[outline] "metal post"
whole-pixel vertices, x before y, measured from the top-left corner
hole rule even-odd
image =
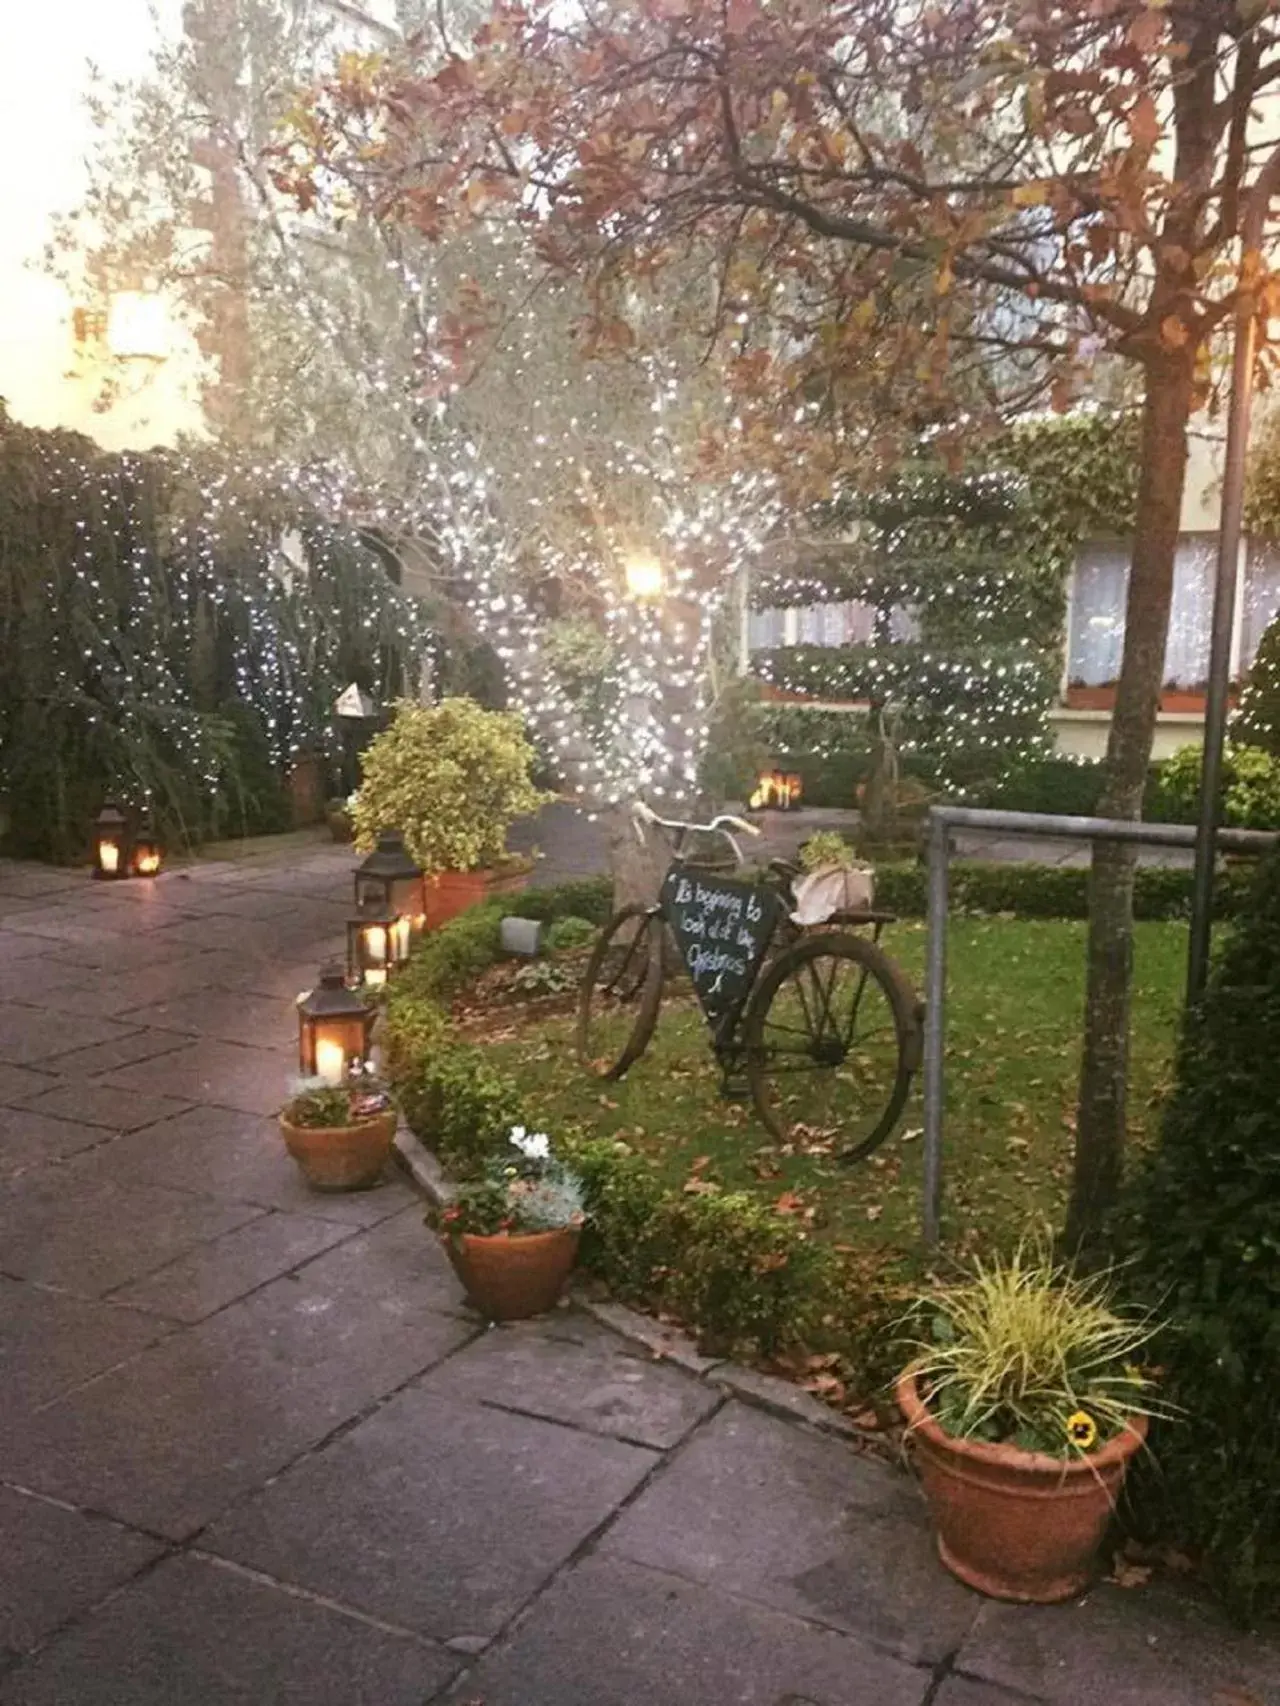
[[[928,898],[923,1059],[924,1130],[923,1135],[923,1233],[926,1246],[936,1247],[940,1236],[942,1181],[942,1146],[946,977],[946,949],[948,898],[949,829],[944,815],[935,808],[930,813],[927,861]]]
[[[1221,806],[1221,782],[1244,497],[1245,468],[1251,410],[1258,307],[1256,284],[1261,264],[1260,249],[1263,225],[1273,196],[1280,185],[1280,149],[1271,155],[1248,196],[1241,235],[1242,255],[1236,304],[1233,365],[1221,504],[1198,825],[1197,830],[1188,959],[1187,1005],[1195,1005],[1203,995],[1209,966],[1216,842]]]

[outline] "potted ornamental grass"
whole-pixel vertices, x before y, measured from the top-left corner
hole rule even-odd
[[[387,1091],[370,1072],[353,1066],[349,1079],[337,1086],[318,1080],[302,1080],[278,1117],[285,1144],[313,1189],[329,1192],[368,1189],[379,1183],[395,1134],[398,1116]]]
[[[584,1217],[582,1180],[552,1154],[548,1136],[517,1126],[510,1133],[507,1153],[494,1159],[482,1179],[460,1186],[453,1201],[438,1215],[438,1229],[450,1260],[472,1302],[489,1319],[499,1321],[525,1319],[555,1307],[574,1264]]]
[[[991,1597],[1048,1603],[1072,1597],[1087,1587],[1129,1463],[1145,1441],[1148,1417],[1157,1410],[1152,1381],[1138,1360],[1157,1326],[1148,1318],[1126,1318],[1112,1306],[1109,1274],[1081,1278],[1056,1267],[1045,1250],[1024,1244],[1009,1258],[975,1266],[969,1279],[920,1296],[909,1318],[918,1333],[914,1357],[897,1382],[896,1395],[937,1532],[938,1553],[952,1574]]]
[[[399,829],[410,854],[423,871],[427,928],[433,928],[489,896],[525,887],[533,861],[508,853],[505,840],[512,821],[537,811],[552,796],[535,788],[531,777],[536,755],[518,714],[486,710],[468,698],[447,698],[432,706],[399,701],[391,725],[372,740],[362,756],[362,783],[351,805],[356,848],[365,853],[373,847],[380,831]]]

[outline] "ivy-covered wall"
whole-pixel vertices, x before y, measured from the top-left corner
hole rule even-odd
[[[70,859],[84,852],[92,816],[108,796],[150,814],[171,841],[286,827],[284,776],[299,752],[338,753],[332,702],[353,679],[381,701],[416,685],[419,660],[431,639],[419,608],[390,581],[379,559],[351,531],[331,527],[299,487],[259,469],[234,467],[212,453],[108,454],[77,434],[31,430],[11,422],[0,407],[0,791],[7,852]]]

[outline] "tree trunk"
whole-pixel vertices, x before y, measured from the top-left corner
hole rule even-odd
[[[1135,532],[1127,596],[1124,652],[1111,725],[1099,811],[1102,816],[1135,820],[1140,817],[1161,691],[1187,453],[1187,430],[1192,400],[1194,349],[1152,357],[1147,366]],[[1091,1244],[1116,1198],[1123,1164],[1133,937],[1134,848],[1114,843],[1094,843],[1091,874],[1083,1057],[1079,1091],[1074,1169],[1064,1242],[1071,1253]]]

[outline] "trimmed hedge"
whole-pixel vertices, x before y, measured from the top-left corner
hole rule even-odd
[[[1088,868],[955,860],[950,865],[950,904],[953,912],[1038,918],[1085,919],[1088,915]],[[1145,920],[1183,919],[1189,916],[1193,874],[1187,869],[1144,866],[1135,871],[1135,917]],[[905,917],[923,917],[927,910],[927,872],[922,862],[883,863],[876,867],[876,904]],[[1237,915],[1252,881],[1252,866],[1227,866],[1221,871],[1215,889],[1215,909],[1219,918]]]
[[[557,1150],[582,1174],[589,1220],[580,1262],[624,1301],[677,1317],[717,1354],[748,1349],[768,1357],[816,1333],[858,1345],[861,1356],[876,1339],[879,1324],[866,1284],[850,1285],[838,1254],[812,1241],[802,1226],[743,1193],[689,1194],[669,1188],[649,1162],[617,1143],[572,1131],[556,1134]],[[527,1122],[519,1083],[491,1066],[483,1048],[460,1040],[451,1028],[447,1003],[499,955],[499,919],[514,908],[496,901],[468,912],[427,937],[387,993],[384,1049],[387,1071],[407,1122],[457,1179],[475,1178],[504,1143],[511,1125]],[[545,919],[581,915],[601,900],[604,886],[575,883],[520,898],[535,901]],[[839,1329],[838,1318],[846,1308],[852,1318],[846,1333]]]

